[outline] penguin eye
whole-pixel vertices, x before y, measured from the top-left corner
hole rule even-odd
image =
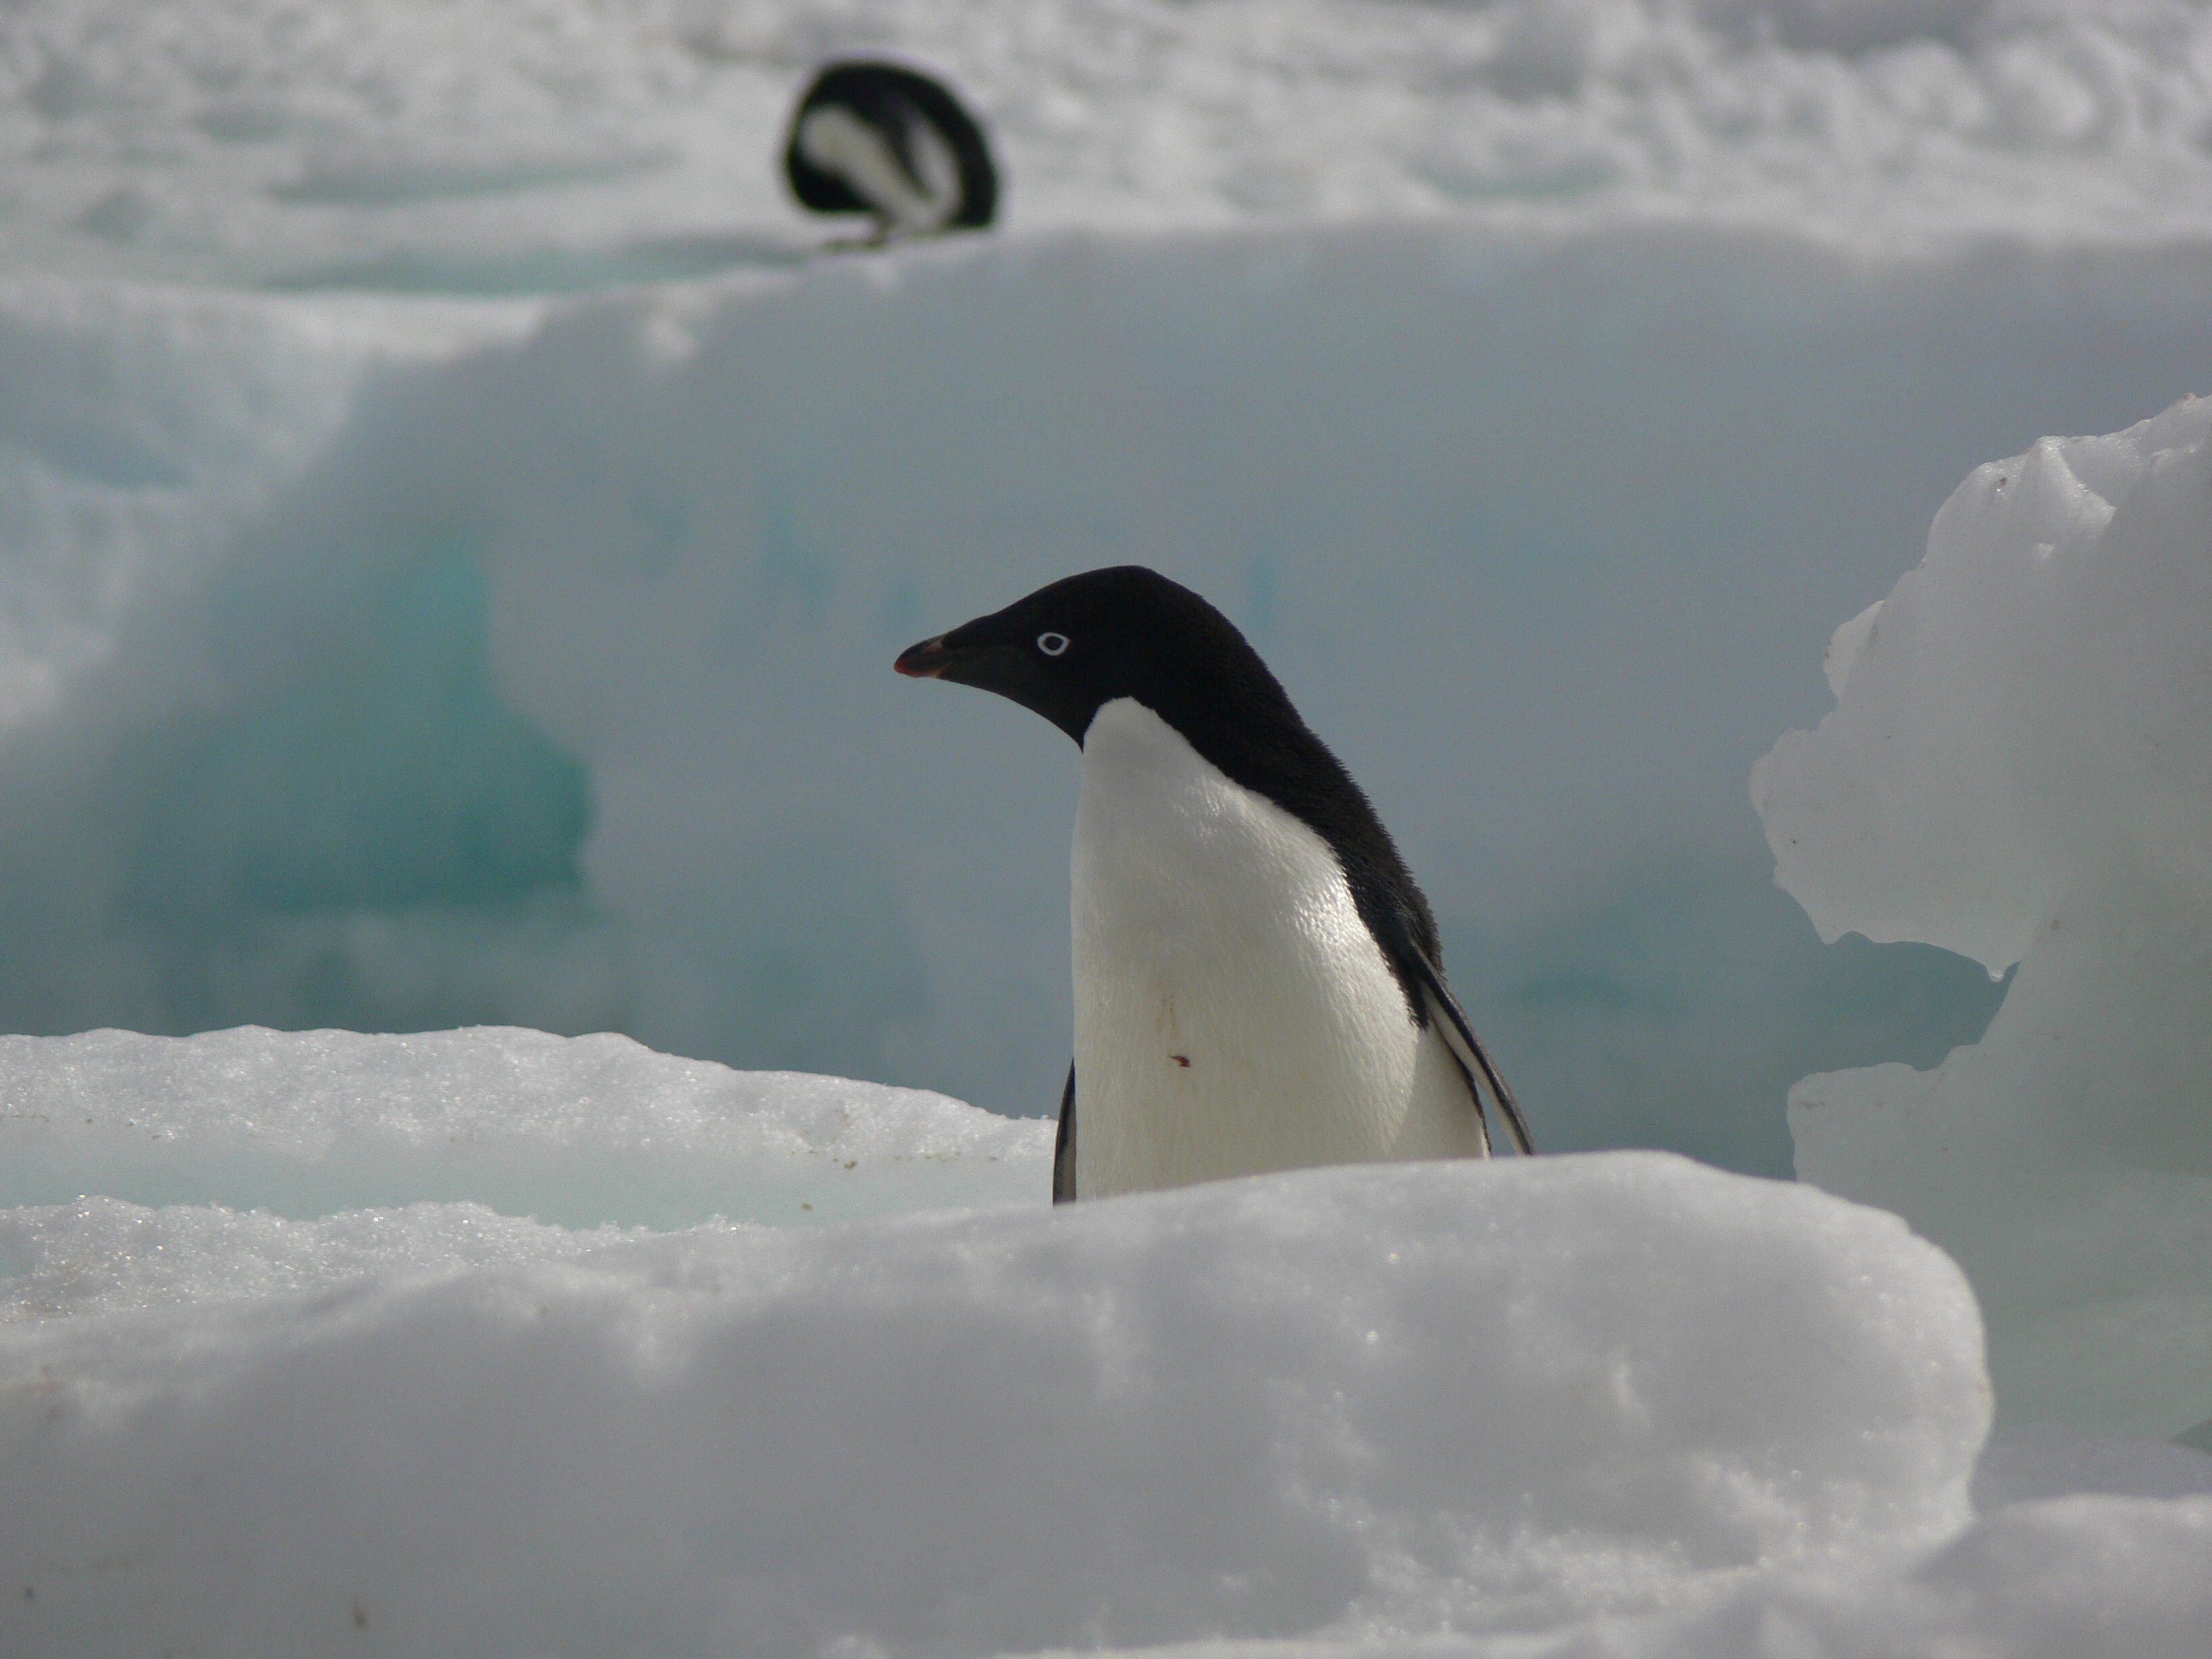
[[[1045,655],[1056,658],[1063,654],[1069,648],[1070,640],[1066,635],[1054,631],[1048,631],[1040,635],[1036,641],[1036,647]]]

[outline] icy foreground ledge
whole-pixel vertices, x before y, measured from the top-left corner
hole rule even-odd
[[[52,1039],[0,1036],[0,1316],[87,1312],[326,1285],[366,1273],[572,1254],[623,1226],[665,1228],[717,1218],[790,1224],[915,1208],[1047,1201],[1053,1128],[1048,1122],[1006,1119],[929,1092],[795,1073],[751,1073],[656,1054],[619,1035],[566,1038],[495,1027],[396,1036],[240,1029],[174,1040],[111,1030]]]
[[[1956,1256],[1975,1281],[1989,1324],[1992,1375],[2008,1415],[2168,1437],[2212,1419],[2212,678],[2204,672],[2212,606],[2212,402],[2192,400],[2113,436],[2055,441],[1974,472],[1936,517],[1924,560],[1879,604],[1836,632],[1826,668],[1838,703],[1815,731],[1785,736],[1752,778],[1781,884],[1802,901],[1826,939],[1855,929],[1879,940],[1920,939],[2018,972],[1984,1038],[1928,1073],[1894,1065],[1806,1079],[1790,1101],[1800,1176],[1832,1190],[1898,1211]]]
[[[1725,1176],[1666,1155],[1618,1153],[1518,1163],[1333,1170],[1075,1207],[894,1218],[831,1228],[693,1231],[544,1263],[368,1284],[315,1297],[0,1327],[0,1650],[23,1655],[194,1649],[205,1653],[398,1652],[809,1655],[825,1651],[969,1655],[1239,1635],[1376,1640],[1396,1630],[1540,1630],[1595,1614],[1709,1609],[1741,1591],[1746,1570],[1883,1572],[1960,1532],[1989,1408],[1974,1301],[1954,1265],[1894,1218],[1805,1188]]]

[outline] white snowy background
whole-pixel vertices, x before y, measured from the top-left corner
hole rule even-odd
[[[968,1655],[1179,1643],[1207,1655],[2194,1655],[2212,1627],[2212,1009],[2211,406],[2212,293],[2212,9],[2164,0],[985,1],[974,4],[18,0],[0,9],[0,1652],[40,1654]],[[1133,558],[1200,587],[1247,630],[1376,800],[1443,914],[1453,976],[1553,1149],[1661,1146],[1790,1185],[1631,1151],[1473,1167],[1328,1171],[1048,1212],[1050,1107],[1066,1066],[1066,742],[1021,710],[889,674],[898,647],[1075,568]],[[949,75],[987,119],[1009,183],[1005,227],[962,243],[824,258],[769,167],[790,99],[823,55],[895,52]]]

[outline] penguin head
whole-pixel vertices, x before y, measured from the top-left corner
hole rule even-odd
[[[1290,714],[1288,698],[1241,633],[1200,595],[1144,567],[1123,566],[1084,573],[1056,581],[1000,610],[909,647],[893,664],[900,674],[945,680],[995,692],[1045,717],[1080,744],[1098,708],[1121,697],[1133,698],[1184,732],[1245,709]]]

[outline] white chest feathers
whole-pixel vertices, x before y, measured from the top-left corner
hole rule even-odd
[[[797,137],[800,154],[817,168],[838,175],[884,217],[893,233],[915,234],[940,229],[960,205],[957,162],[934,127],[926,121],[915,121],[907,134],[917,177],[910,178],[884,133],[838,104],[825,104],[808,114],[799,125]]]
[[[1326,842],[1301,820],[1229,780],[1151,710],[1127,698],[1104,705],[1088,730],[1073,853],[1073,934],[1079,1196],[1088,1198],[1279,1169],[1388,1158],[1479,1155],[1484,1146],[1467,1084],[1439,1038],[1412,1023],[1402,991],[1359,916],[1341,867]]]

